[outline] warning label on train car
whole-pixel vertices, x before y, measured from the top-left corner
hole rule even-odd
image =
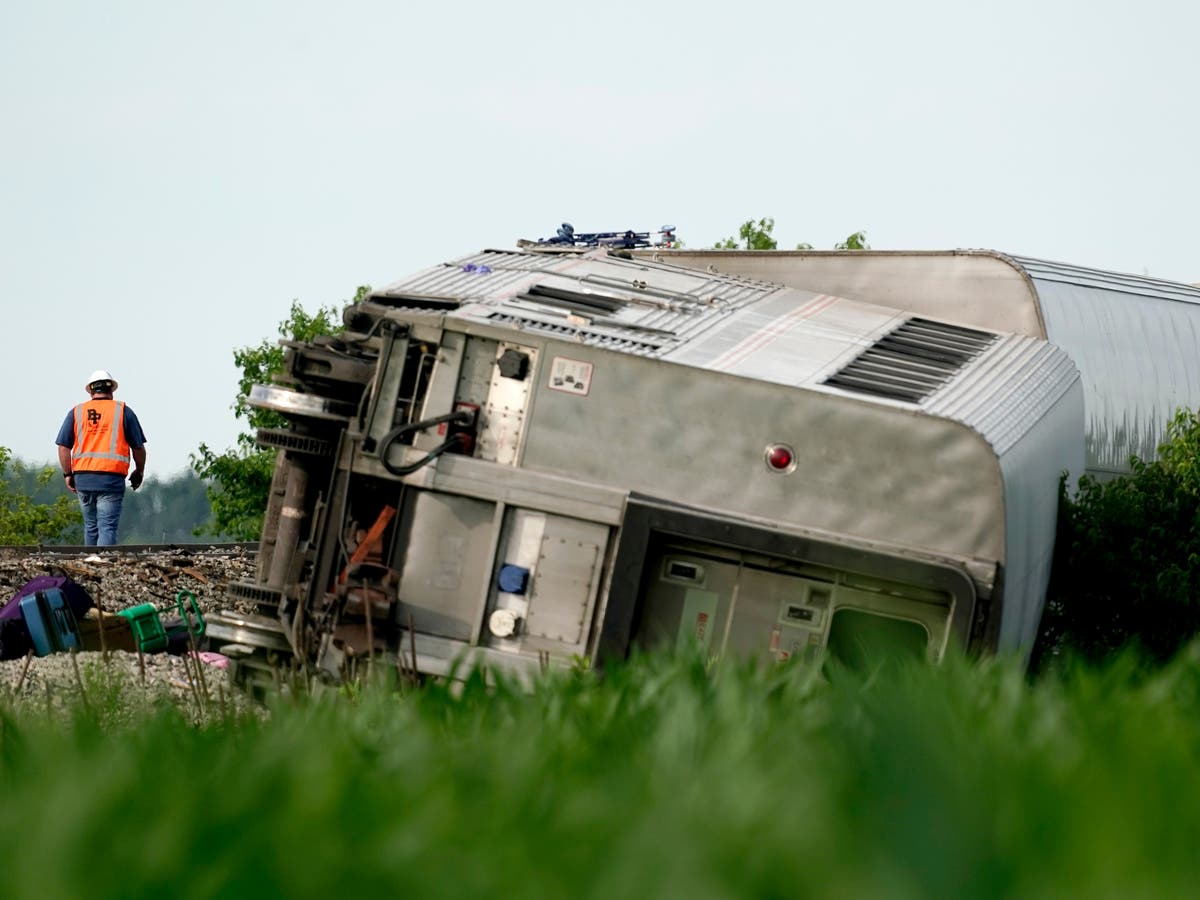
[[[556,357],[551,361],[548,388],[585,397],[589,393],[593,370],[593,364],[563,357]]]
[[[719,595],[713,592],[694,589],[690,589],[686,591],[681,620],[680,629],[677,635],[676,648],[677,652],[696,644],[707,651],[712,642]]]

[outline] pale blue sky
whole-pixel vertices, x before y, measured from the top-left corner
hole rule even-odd
[[[294,297],[310,309],[349,298],[358,284],[380,285],[465,253],[551,235],[562,220],[582,231],[675,226],[688,247],[710,246],[748,217],[774,216],[783,247],[805,240],[824,248],[861,227],[878,250],[982,247],[1191,282],[1200,281],[1196,236],[1200,12],[1186,2],[1024,2],[684,3],[408,4],[381,2],[0,2],[0,291],[7,313],[5,372],[14,384],[0,442],[28,461],[51,459],[56,430],[91,369],[111,368],[149,435],[149,473],[177,473],[201,440],[223,449],[240,429],[229,408],[237,385],[231,350],[272,335]]]

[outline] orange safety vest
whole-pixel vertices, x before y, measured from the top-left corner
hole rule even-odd
[[[125,476],[129,472],[131,453],[123,427],[125,403],[109,399],[98,399],[79,404],[74,410],[74,443],[71,449],[72,470],[78,472],[110,473]]]

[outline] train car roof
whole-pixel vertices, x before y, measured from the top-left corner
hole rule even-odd
[[[633,251],[634,256],[784,283],[794,287],[822,291],[980,328],[1012,332],[1043,338],[1066,350],[1080,370],[1086,401],[1086,434],[1089,472],[1103,476],[1129,471],[1131,455],[1153,460],[1172,415],[1180,406],[1194,408],[1200,401],[1200,368],[1194,363],[1200,350],[1200,286],[1162,279],[986,250],[900,251],[786,251],[647,249]]]
[[[571,254],[485,250],[424,270],[371,293],[371,302],[402,309],[435,311],[446,316],[722,373],[830,393],[961,421],[983,434],[1000,454],[1017,439],[1079,378],[1074,365],[1064,352],[1038,339],[959,325],[861,301],[644,258],[632,259],[603,250]]]

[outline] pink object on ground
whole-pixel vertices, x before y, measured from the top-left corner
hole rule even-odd
[[[190,654],[205,663],[221,669],[228,669],[229,658],[223,654],[205,651],[203,652],[193,652]]]

